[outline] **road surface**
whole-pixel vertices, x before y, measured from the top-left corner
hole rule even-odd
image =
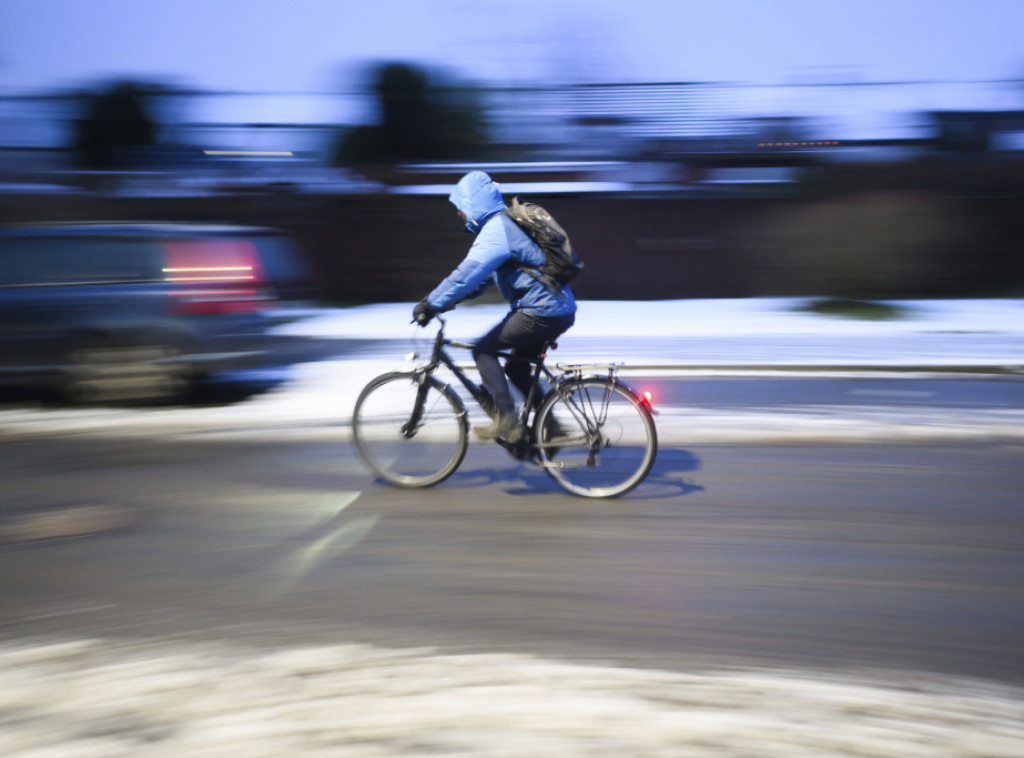
[[[1024,753],[1024,588],[1024,512],[1021,507],[1023,443],[1012,436],[934,442],[727,444],[666,436],[650,479],[624,499],[591,502],[565,495],[536,469],[487,444],[474,443],[461,470],[436,489],[402,492],[372,481],[341,430],[304,437],[257,429],[161,425],[159,411],[127,427],[12,435],[2,444],[0,519],[0,672],[12,694],[0,703],[0,723],[15,756],[46,748],[81,755],[219,755],[242,748],[248,755],[404,755],[435,752],[474,755],[853,755],[1012,756]],[[760,383],[665,382],[665,397],[743,409],[866,402],[895,418],[923,399],[932,412],[983,413],[1016,401],[1017,384]]]

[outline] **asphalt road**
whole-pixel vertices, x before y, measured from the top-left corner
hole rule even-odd
[[[72,635],[137,640],[158,637],[243,640],[254,645],[352,641],[396,646],[431,645],[447,651],[521,652],[572,660],[597,660],[663,669],[750,664],[920,671],[1024,681],[1024,584],[1021,444],[1007,442],[926,445],[663,446],[651,478],[626,499],[590,502],[562,494],[542,472],[493,447],[474,443],[462,469],[445,484],[426,491],[400,491],[373,482],[345,441],[163,440],[156,429],[151,440],[54,436],[8,443],[2,449],[0,640]]]

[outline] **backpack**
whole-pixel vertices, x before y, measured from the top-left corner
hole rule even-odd
[[[538,245],[544,253],[545,261],[539,268],[520,264],[520,268],[544,283],[550,289],[559,294],[561,284],[567,284],[574,280],[585,265],[573,248],[566,232],[544,208],[531,202],[520,203],[518,198],[513,198],[511,204],[505,208],[507,216],[526,233],[528,237]]]

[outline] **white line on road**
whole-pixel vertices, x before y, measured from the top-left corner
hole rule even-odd
[[[880,389],[858,389],[847,392],[847,394],[853,396],[903,398],[907,399],[916,398],[928,398],[939,394],[933,391],[927,391]]]
[[[282,575],[276,587],[277,591],[286,591],[290,589],[319,563],[339,555],[359,543],[374,527],[379,520],[380,515],[341,520],[342,512],[359,498],[362,492],[356,491],[341,494],[339,501],[331,503],[331,509],[336,511],[336,515],[327,525],[326,531],[310,542],[290,552],[281,560],[279,565]]]
[[[108,610],[116,607],[115,604],[102,604],[82,607],[57,609],[53,611],[38,613],[23,617],[22,621],[29,622],[51,619],[86,613]]]

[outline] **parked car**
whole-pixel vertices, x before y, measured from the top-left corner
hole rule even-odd
[[[286,236],[272,229],[191,224],[94,223],[8,227],[0,229],[0,382],[10,385],[44,382],[60,390],[68,398],[81,402],[181,396],[195,380],[225,371],[266,367],[278,362],[269,328],[273,325],[273,310],[282,298],[308,293],[308,268]]]

